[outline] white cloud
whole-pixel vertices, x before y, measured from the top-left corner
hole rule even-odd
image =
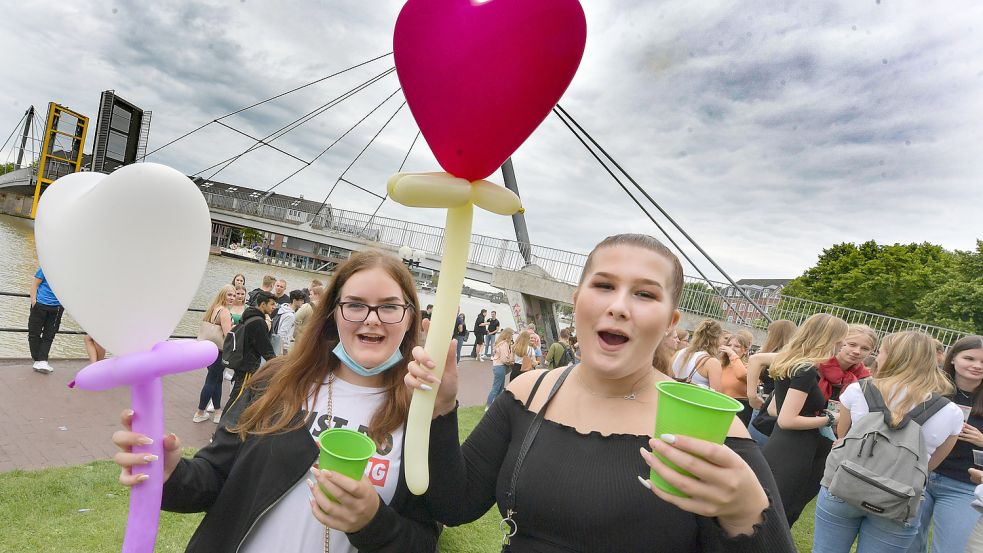
[[[825,247],[841,241],[930,242],[967,250],[982,234],[979,150],[983,94],[983,48],[974,29],[983,28],[983,6],[967,0],[938,5],[898,0],[824,3],[639,1],[585,2],[589,35],[582,67],[561,103],[734,277],[790,277],[801,273]],[[399,0],[369,3],[350,1],[312,2],[29,3],[7,6],[0,50],[6,74],[0,92],[0,131],[9,133],[27,106],[55,101],[95,117],[99,92],[108,88],[154,113],[151,149],[236,109],[389,51]],[[533,242],[583,253],[607,234],[629,231],[659,233],[552,114],[513,157]],[[243,131],[262,137],[392,65],[391,56],[225,120]],[[393,74],[275,143],[305,160],[313,157],[399,86]],[[277,190],[321,200],[345,168],[403,100],[399,94],[310,167]],[[401,162],[417,129],[405,107],[345,177],[378,193]],[[152,157],[191,174],[243,150],[252,142],[214,124]],[[265,148],[244,157],[215,178],[265,190],[302,164]],[[330,199],[338,207],[370,212],[378,200],[342,183]],[[440,211],[410,209],[387,202],[381,214],[442,225]],[[510,219],[478,213],[475,232],[513,237]],[[422,139],[408,160],[406,170],[436,170],[436,163]]]

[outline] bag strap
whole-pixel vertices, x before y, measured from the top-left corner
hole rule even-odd
[[[933,394],[930,399],[911,410],[902,422],[902,426],[910,420],[922,426],[933,416],[951,402],[946,398],[937,394]]]
[[[705,354],[707,355],[701,357],[694,365],[694,367],[685,380],[686,383],[691,383],[692,379],[699,369],[710,357],[709,353]]]
[[[860,383],[864,397],[867,403],[869,412],[881,412],[884,414],[886,423],[891,424],[891,414],[883,399],[882,395],[877,387],[873,385],[868,381],[864,381]]]
[[[518,453],[506,497],[505,507],[506,516],[499,525],[503,532],[503,546],[509,546],[509,540],[517,531],[518,526],[514,519],[516,498],[516,486],[522,464],[543,422],[548,405],[552,400],[576,364],[573,364],[563,371],[551,389],[545,401],[539,410],[528,428]],[[549,372],[544,372],[537,381],[532,390],[526,404],[527,409],[534,394],[545,376]]]
[[[538,389],[548,372],[543,372],[537,379],[526,400],[524,407],[528,410]]]

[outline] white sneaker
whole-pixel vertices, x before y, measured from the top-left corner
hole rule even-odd
[[[36,370],[39,372],[46,374],[50,374],[53,372],[54,368],[49,365],[47,361],[39,361]]]
[[[232,369],[228,368],[223,370],[223,379],[229,381],[233,380],[234,372]]]
[[[213,423],[217,424],[220,423],[221,418],[222,414],[221,411],[219,411],[214,413],[213,419]]]
[[[196,412],[193,417],[193,419],[192,419],[194,423],[198,423],[206,421],[210,418],[208,414],[199,414]]]
[[[41,365],[39,364],[42,362],[38,361],[34,361],[32,366],[35,371],[38,371]]]
[[[215,409],[211,400],[210,399],[206,408],[206,412],[211,413],[215,411]]]

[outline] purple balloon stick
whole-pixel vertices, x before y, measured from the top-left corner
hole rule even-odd
[[[127,385],[132,386],[133,431],[147,436],[154,440],[152,445],[132,447],[132,452],[156,455],[159,459],[141,467],[139,471],[150,475],[149,479],[132,487],[129,515],[122,549],[122,553],[150,553],[154,550],[159,521],[163,482],[163,443],[164,437],[163,376],[206,367],[215,361],[219,351],[213,342],[185,340],[160,342],[149,351],[106,359],[83,368],[68,386],[93,391],[101,391]]]

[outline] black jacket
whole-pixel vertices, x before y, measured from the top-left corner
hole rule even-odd
[[[240,399],[227,410],[210,444],[202,449],[191,459],[182,458],[163,488],[162,509],[175,512],[207,512],[186,548],[186,553],[232,553],[237,550],[259,518],[299,481],[307,476],[318,455],[318,449],[306,425],[287,433],[259,436],[250,435],[244,442],[226,429],[236,423],[243,409],[258,396],[254,389],[248,387]],[[380,503],[376,515],[364,529],[347,535],[351,543],[359,552],[400,553],[435,552],[439,529],[422,498],[412,495],[406,486],[404,471],[401,467],[396,491],[390,504]]]
[[[232,368],[244,372],[254,372],[260,365],[260,358],[268,360],[273,359],[276,355],[273,349],[269,327],[265,323],[265,314],[255,307],[249,307],[244,310],[240,324],[245,325],[244,345],[242,366]]]

